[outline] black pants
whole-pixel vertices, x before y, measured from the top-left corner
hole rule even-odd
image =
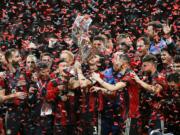
[[[173,133],[175,135],[179,135],[180,133],[179,123],[174,124],[176,123],[174,123],[175,122],[177,121],[174,121],[173,123],[169,123],[166,124],[167,131],[164,133]]]
[[[98,133],[98,120],[97,122],[98,118],[98,114],[97,113],[93,113],[87,112],[89,113],[85,113],[81,114],[79,121],[77,125],[77,133],[78,131],[77,135],[97,135]]]
[[[75,125],[68,125],[64,126],[60,125],[54,125],[54,127],[53,134],[56,135],[77,135],[76,132]]]
[[[5,123],[4,127],[5,125],[6,134],[9,135],[17,135],[19,133],[22,135],[33,135],[33,133],[31,129],[32,124],[31,120],[28,115],[28,111],[26,111],[26,109],[19,107],[11,107],[11,109],[10,107],[6,113],[5,119]]]
[[[33,135],[53,135],[53,116],[51,115],[47,116],[40,117],[42,116],[37,117],[37,119],[35,119],[35,121]]]
[[[110,119],[102,118],[101,121],[101,135],[109,135],[111,133],[113,135],[120,135],[121,134],[121,130],[123,128],[121,127],[122,121],[120,120],[115,123],[112,119],[108,118]]]

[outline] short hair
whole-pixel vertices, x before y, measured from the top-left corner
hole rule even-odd
[[[68,63],[66,61],[62,60],[58,62],[58,66],[62,64],[63,63]]]
[[[63,50],[61,53],[61,54],[64,53],[65,53],[70,56],[73,61],[74,59],[74,55],[71,51],[67,50]]]
[[[47,56],[51,57],[52,59],[52,55],[50,53],[46,52],[44,53],[41,54],[41,59],[42,61],[42,57]]]
[[[153,21],[149,23],[148,26],[152,26],[153,28],[153,30],[157,32],[160,37],[161,35],[163,31],[162,32],[163,25],[158,21]]]
[[[130,35],[127,33],[121,33],[123,34],[119,34],[116,39],[117,39],[117,45],[119,45],[119,41],[120,42],[122,38],[128,38],[129,37],[130,39]],[[126,44],[125,44],[128,49],[130,49],[130,46]]]
[[[101,41],[105,44],[106,41],[104,37],[99,35],[100,36],[95,36],[93,39],[93,41],[97,40]]]
[[[37,66],[37,69],[41,70],[49,68],[47,63],[39,62]]]
[[[148,45],[149,46],[150,45],[150,41],[148,37],[144,36],[142,36],[138,38],[137,41],[141,40],[145,42],[143,43],[147,46]]]
[[[131,36],[127,33],[124,33],[117,35],[117,41],[121,40],[120,39],[129,37]]]
[[[108,39],[111,39],[112,37],[113,36],[109,33],[106,33],[104,30],[104,32],[100,34],[100,36],[104,36]]]
[[[170,48],[166,47],[167,48],[163,48],[161,51],[161,52],[165,52],[164,51],[168,53],[171,57],[174,57],[175,52]]]
[[[174,63],[180,63],[180,55],[175,55],[174,58]]]
[[[168,75],[167,76],[167,80],[168,82],[172,82],[179,83],[179,73],[175,72],[176,73],[172,73]]]
[[[8,49],[5,53],[5,58],[9,63],[9,59],[13,57],[13,55],[12,54],[17,51],[19,50],[13,48],[12,49]]]
[[[130,59],[128,55],[126,54],[120,54],[119,56],[119,60],[120,59],[124,61],[129,64],[130,63]]]
[[[37,57],[35,55],[31,54],[29,54],[26,58],[26,59],[31,58],[35,61],[36,64],[37,61]]]
[[[142,62],[150,62],[156,64],[157,64],[157,59],[154,55],[150,54],[146,55],[145,55],[142,60]]]

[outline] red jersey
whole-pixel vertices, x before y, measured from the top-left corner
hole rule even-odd
[[[103,104],[104,106],[103,100],[103,96],[102,92],[93,92],[84,90],[82,93],[82,98],[81,107],[81,111],[82,113],[91,112],[91,113],[94,112],[102,111],[103,109]],[[101,78],[103,78],[102,74],[100,73],[99,73]],[[87,89],[89,89],[88,87]]]
[[[142,108],[146,109],[144,110],[145,112],[147,108],[150,114],[148,115],[151,116],[151,119],[157,119],[157,116],[162,119],[163,119],[163,117],[161,107],[161,101],[163,98],[168,89],[167,89],[168,87],[167,82],[165,78],[162,74],[158,74],[158,72],[155,72],[154,74],[145,78],[145,82],[149,84],[154,86],[158,84],[162,86],[162,90],[158,93],[154,93],[146,90],[143,91],[142,96],[142,105],[145,104],[147,105]]]
[[[153,94],[152,100],[150,104],[152,108],[152,112],[153,111],[151,115],[153,116],[150,118],[155,119],[156,119],[158,115],[161,119],[165,119],[164,118],[161,108],[161,100],[163,99],[167,92],[168,88],[167,82],[165,76],[164,76],[161,74],[156,73],[154,77],[152,79],[152,84],[153,86],[157,84],[161,85],[162,89],[159,93]]]
[[[7,72],[6,79],[4,80],[4,84],[5,94],[7,95],[17,92],[28,92],[28,83],[26,77],[26,75],[23,70],[17,69],[15,73]],[[6,102],[13,104],[11,105],[13,105],[17,106],[22,103],[26,102],[26,100],[21,100],[17,98],[15,98]],[[22,85],[20,82],[23,82],[26,83]]]
[[[122,76],[122,81],[127,83],[126,84],[127,86],[125,87],[124,96],[124,117],[136,118],[138,117],[140,113],[139,112],[139,85],[134,81],[136,80],[133,80],[130,74],[130,71],[132,70],[127,70],[123,77]]]
[[[76,101],[75,94],[75,90],[72,90],[68,89],[68,79],[63,80],[61,77],[59,77],[55,79],[56,85],[60,87],[61,88],[54,91],[55,90],[53,90],[47,94],[48,99],[55,100],[55,116],[54,121],[55,119],[55,125],[62,125],[64,126],[69,125],[73,125],[75,122],[75,105]],[[64,96],[68,99],[64,100],[62,99],[63,95]]]

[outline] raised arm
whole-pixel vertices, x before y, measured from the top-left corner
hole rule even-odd
[[[93,79],[94,79],[98,82],[99,82],[100,85],[106,89],[110,91],[113,91],[120,90],[125,87],[126,87],[126,83],[124,82],[119,82],[113,85],[106,82],[102,79],[100,78],[99,74],[95,73],[92,74]]]
[[[143,81],[134,73],[133,72],[134,79],[137,83],[141,85],[144,89],[150,91],[151,92],[158,93],[162,90],[162,86],[159,84],[151,85]]]
[[[91,81],[86,78],[83,74],[82,70],[81,69],[81,64],[80,63],[76,61],[75,66],[75,67],[77,71],[78,78],[79,82],[81,88],[84,88],[90,85],[92,85]]]

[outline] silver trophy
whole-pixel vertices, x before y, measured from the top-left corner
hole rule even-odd
[[[91,43],[90,41],[88,32],[90,24],[92,23],[92,19],[87,15],[82,15],[84,16],[78,15],[75,20],[73,24],[72,31],[72,37],[75,43],[78,45],[79,49],[79,54],[82,62],[85,62],[88,57],[91,53],[92,48]]]

